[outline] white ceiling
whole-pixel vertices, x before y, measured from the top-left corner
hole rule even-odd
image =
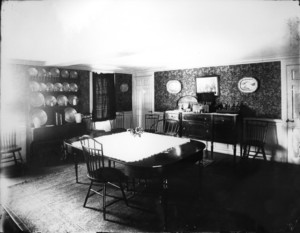
[[[68,66],[94,70],[119,72],[138,71],[146,69],[159,70],[199,67],[253,61],[263,61],[269,59],[299,55],[300,42],[300,7],[298,1],[227,0],[96,0],[51,0],[47,1],[3,1],[1,25],[2,35],[2,61],[8,61],[12,59],[32,61],[37,64],[53,66]]]

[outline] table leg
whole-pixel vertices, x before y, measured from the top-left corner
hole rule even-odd
[[[80,183],[78,181],[78,157],[76,152],[71,153],[73,154],[73,157],[75,169],[76,183]]]

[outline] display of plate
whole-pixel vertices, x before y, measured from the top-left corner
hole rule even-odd
[[[70,78],[72,78],[76,79],[78,77],[78,73],[75,71],[71,71],[70,74]]]
[[[176,94],[180,92],[181,90],[181,83],[177,80],[171,80],[167,82],[166,87],[168,92],[172,94]]]
[[[59,106],[67,106],[68,100],[66,96],[64,95],[59,95],[57,98],[57,102]]]
[[[127,83],[122,83],[120,86],[120,91],[123,92],[127,92],[129,88],[129,87]]]
[[[48,89],[47,85],[44,83],[40,83],[40,91],[47,91]]]
[[[52,74],[49,70],[46,74],[47,79],[48,78],[51,78],[52,76]]]
[[[54,91],[63,91],[63,85],[60,83],[55,83],[54,86]]]
[[[44,105],[45,104],[45,100],[44,95],[38,92],[33,92],[35,93],[31,93],[30,98],[30,104],[34,107],[39,107]]]
[[[75,121],[75,115],[77,112],[74,108],[68,107],[67,108],[66,107],[64,111],[65,113],[65,121],[70,123]]]
[[[28,69],[28,73],[30,77],[37,77],[38,73],[38,70],[36,68],[32,67]]]
[[[67,82],[63,83],[63,91],[67,91],[65,92],[70,91],[70,87],[69,83],[65,83]]]
[[[61,73],[61,77],[64,78],[69,78],[69,72],[66,70],[62,70]]]
[[[52,83],[48,83],[46,84],[47,86],[47,90],[50,91],[54,91],[54,85]]]
[[[34,81],[30,81],[29,85],[30,89],[30,90],[35,92],[40,90],[40,86],[38,82]]]
[[[54,96],[50,95],[49,95],[45,97],[45,102],[47,106],[55,106],[57,104],[57,100]]]
[[[79,100],[77,96],[73,95],[72,95],[68,97],[68,101],[70,105],[76,106],[78,104]]]
[[[79,91],[78,90],[78,86],[74,83],[71,83],[70,86],[70,91],[75,92]]]
[[[45,79],[47,76],[47,71],[43,68],[41,68],[38,72],[38,78],[41,79]]]
[[[51,76],[55,78],[58,78],[60,76],[60,72],[58,68],[53,68],[49,71],[51,72]]]
[[[258,88],[258,82],[255,78],[251,77],[245,77],[241,79],[240,79],[238,83],[238,88],[241,92],[246,93],[251,93],[255,92]]]
[[[37,109],[33,111],[31,115],[32,122],[36,128],[37,127],[44,125],[45,123],[46,125],[47,120],[47,116],[46,112],[40,109]]]

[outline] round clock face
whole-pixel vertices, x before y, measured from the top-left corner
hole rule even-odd
[[[124,83],[120,85],[120,91],[123,92],[127,92],[129,88],[128,84]]]
[[[249,77],[245,77],[241,79],[240,79],[238,83],[238,87],[241,92],[246,93],[251,93],[255,92],[258,88],[258,82],[255,78]]]

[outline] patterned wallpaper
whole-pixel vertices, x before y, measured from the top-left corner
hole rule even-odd
[[[177,107],[177,101],[182,97],[188,95],[196,96],[196,86],[195,77],[218,75],[220,84],[220,94],[216,99],[217,104],[222,103],[230,104],[232,103],[239,102],[243,105],[242,112],[243,116],[253,116],[263,118],[270,118],[281,119],[281,76],[280,61],[272,62],[247,64],[224,66],[210,67],[156,72],[154,73],[155,91],[155,111],[162,111],[176,109]],[[259,86],[257,90],[253,93],[243,93],[238,90],[238,81],[244,77],[253,77],[258,80]],[[177,80],[181,82],[182,90],[177,94],[171,94],[167,92],[166,85],[169,80]]]
[[[116,89],[115,88],[116,94],[116,111],[120,112],[121,111],[132,111],[132,74],[124,74],[116,73],[115,76],[116,77],[115,81],[115,85]],[[128,90],[126,92],[125,90],[128,86]],[[121,91],[122,88],[125,91]]]

